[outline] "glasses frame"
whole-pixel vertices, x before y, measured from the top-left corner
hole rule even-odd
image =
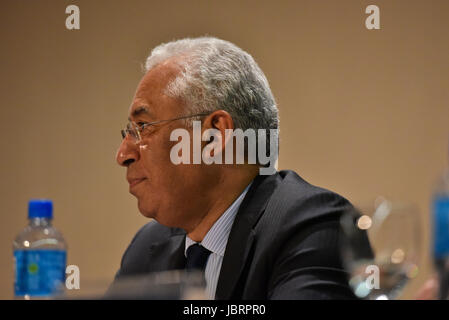
[[[136,144],[141,142],[142,138],[142,133],[145,128],[156,125],[162,123],[185,119],[193,117],[204,116],[210,115],[212,113],[198,113],[196,114],[188,115],[174,118],[170,119],[161,120],[145,123],[139,126],[133,121],[129,121],[126,127],[126,128],[121,130],[122,139],[124,140],[128,135],[132,137]]]

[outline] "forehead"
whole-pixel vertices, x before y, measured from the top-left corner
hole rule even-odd
[[[167,86],[180,72],[180,67],[175,62],[167,61],[159,64],[147,72],[141,80],[137,88],[133,101],[129,110],[130,118],[132,118],[138,115],[146,115],[152,117],[154,117],[161,112],[166,113],[180,105],[180,100],[168,96],[164,93]]]

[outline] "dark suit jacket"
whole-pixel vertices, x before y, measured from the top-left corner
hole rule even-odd
[[[347,275],[343,270],[339,250],[339,218],[342,212],[353,207],[347,200],[333,192],[310,185],[293,171],[280,171],[273,175],[256,177],[238,211],[229,236],[216,291],[216,299],[350,299],[355,297],[349,287]],[[184,268],[185,263],[184,250],[186,232],[180,229],[166,227],[152,220],[140,229],[125,252],[116,279],[126,276]]]

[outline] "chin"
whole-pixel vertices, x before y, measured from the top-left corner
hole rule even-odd
[[[151,218],[155,218],[155,210],[152,210],[144,206],[144,203],[143,205],[139,199],[138,201],[138,207],[139,211],[144,217]]]
[[[180,227],[178,219],[177,220],[175,216],[169,214],[168,215],[166,210],[164,215],[160,213],[165,210],[158,210],[154,205],[150,207],[149,206],[145,206],[145,202],[138,200],[138,208],[140,212],[144,217],[156,220],[158,223],[167,227],[173,227],[178,228]]]

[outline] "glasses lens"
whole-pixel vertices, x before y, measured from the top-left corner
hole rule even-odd
[[[140,136],[138,131],[138,127],[132,123],[128,123],[125,130],[122,130],[122,136],[124,140],[128,134],[131,138],[133,140],[136,142],[137,142],[140,140]]]
[[[125,129],[121,131],[122,138],[125,139],[128,134],[129,134],[132,139],[135,140],[137,135],[134,128],[131,123],[128,123]]]

